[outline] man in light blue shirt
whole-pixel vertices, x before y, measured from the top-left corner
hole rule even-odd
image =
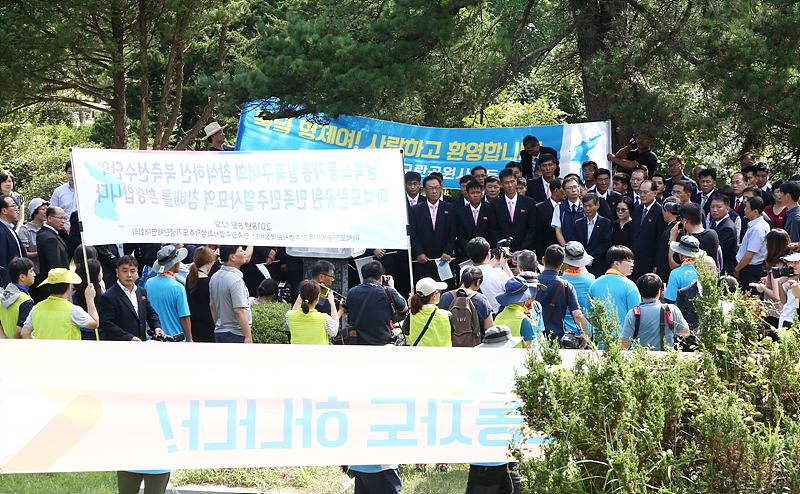
[[[670,274],[664,298],[667,303],[675,303],[677,296],[679,290],[688,286],[694,281],[698,279],[695,263],[696,257],[706,253],[700,249],[700,244],[698,239],[691,235],[686,235],[678,241],[669,242],[671,250],[680,256],[681,266],[673,270]]]
[[[762,217],[764,206],[763,198],[758,197],[751,197],[745,202],[744,209],[745,216],[749,221],[747,228],[736,256],[737,265],[734,271],[734,276],[738,279],[743,291],[751,289],[750,283],[758,283],[765,274],[764,263],[767,251],[765,238],[771,229]]]
[[[623,350],[629,348],[632,343],[645,347],[652,351],[662,351],[675,344],[675,335],[687,336],[690,332],[688,325],[680,311],[677,307],[671,304],[664,304],[662,315],[662,305],[658,300],[663,292],[662,280],[655,273],[646,273],[640,277],[636,284],[642,298],[643,302],[627,313],[623,326],[621,343]],[[636,317],[637,307],[639,314],[639,327],[636,331]],[[662,343],[661,334],[661,327],[662,321],[664,326],[664,337]]]
[[[172,245],[168,245],[161,248],[157,254],[157,262],[152,266],[157,275],[147,280],[145,286],[152,306],[158,315],[161,322],[163,331],[169,336],[174,336],[182,332],[186,334],[186,341],[192,342],[190,311],[184,286],[175,279],[175,275],[180,269],[181,261],[186,258],[188,253],[186,248],[177,249]]]
[[[74,184],[73,171],[71,161],[68,161],[65,167],[65,172],[69,181],[55,189],[49,202],[51,207],[59,207],[63,209],[66,217],[65,228],[69,233],[70,223],[69,219],[72,213],[77,210],[77,205]]]
[[[611,247],[607,253],[606,258],[609,268],[604,275],[598,278],[591,286],[589,290],[589,298],[604,301],[610,297],[611,304],[608,308],[611,315],[615,315],[619,322],[618,331],[621,327],[625,316],[635,305],[639,304],[641,300],[639,292],[636,286],[628,277],[633,271],[634,265],[633,252],[626,246],[616,245]]]

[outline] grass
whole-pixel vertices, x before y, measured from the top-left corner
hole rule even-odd
[[[300,494],[331,494],[352,493],[353,487],[346,487],[347,477],[338,467],[303,467],[181,470],[173,472],[170,481],[174,486],[189,485],[224,485],[232,487],[253,487],[265,493],[279,491]],[[117,493],[116,472],[84,472],[79,473],[15,474],[0,475],[0,494],[113,494]],[[447,472],[440,472],[431,465],[421,471],[416,471],[411,465],[400,469],[404,494],[461,494],[465,491],[468,469],[468,464],[451,464]]]

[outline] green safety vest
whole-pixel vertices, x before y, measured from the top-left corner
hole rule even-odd
[[[433,307],[422,307],[418,313],[410,315],[410,321],[408,342],[411,346],[415,343],[432,313],[435,309],[436,313],[424,335],[416,346],[445,347],[451,347],[452,343],[450,319],[447,311]]]
[[[513,304],[504,308],[504,309],[494,320],[495,325],[503,325],[508,326],[513,337],[520,337],[521,324],[523,319],[527,317],[522,306],[517,304]],[[523,348],[523,343],[521,342],[514,348]]]
[[[21,304],[28,300],[32,300],[30,296],[23,292],[21,290],[19,296],[15,302],[5,309],[4,310],[0,304],[0,322],[8,339],[11,339],[16,328],[19,318],[19,312]]]
[[[326,321],[329,316],[325,313],[320,312],[315,308],[309,310],[308,314],[304,314],[302,310],[293,310],[289,312],[288,320],[292,344],[302,344],[325,345],[329,344],[329,340],[325,328]]]
[[[81,335],[79,326],[73,324],[71,320],[71,312],[73,304],[65,299],[53,296],[49,296],[48,298],[34,306],[32,313],[33,329],[33,334],[36,339],[81,340]]]

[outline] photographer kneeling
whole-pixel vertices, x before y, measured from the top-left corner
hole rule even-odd
[[[362,266],[363,283],[350,289],[345,300],[341,304],[341,310],[349,313],[350,323],[357,332],[357,340],[359,345],[384,345],[389,344],[392,336],[391,323],[395,312],[402,313],[408,310],[406,302],[394,288],[394,281],[392,277],[384,275],[384,266],[378,261],[371,261]]]

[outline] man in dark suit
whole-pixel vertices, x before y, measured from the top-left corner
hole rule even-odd
[[[100,328],[106,340],[127,341],[144,341],[148,339],[146,332],[148,326],[158,334],[163,334],[158,315],[151,305],[145,289],[136,285],[136,280],[138,276],[138,263],[132,255],[125,255],[118,260],[116,269],[117,281],[98,299],[97,306],[100,322]]]
[[[691,201],[700,205],[705,215],[709,215],[711,204],[711,202],[718,192],[716,185],[717,175],[715,169],[707,168],[699,172],[699,182],[698,184],[699,192],[691,196]]]
[[[523,149],[520,154],[520,161],[522,165],[522,171],[525,178],[529,180],[533,178],[533,171],[537,165],[541,166],[542,158],[545,155],[551,155],[556,165],[558,164],[558,153],[555,149],[541,145],[538,139],[532,135],[526,135],[523,140]]]
[[[600,198],[594,192],[588,192],[582,199],[585,216],[577,220],[575,224],[575,238],[567,240],[576,240],[582,244],[586,252],[594,258],[592,264],[586,269],[596,277],[604,275],[607,269],[606,254],[611,245],[612,239],[613,223],[608,219],[599,215]]]
[[[737,263],[735,258],[738,246],[735,224],[728,214],[730,201],[726,195],[722,194],[718,194],[711,199],[709,228],[716,231],[719,241],[719,245],[722,251],[723,261],[721,268],[722,272],[732,276]]]
[[[455,209],[451,204],[440,201],[442,190],[442,181],[437,175],[429,175],[424,180],[425,200],[412,208],[410,220],[410,231],[412,254],[417,261],[414,271],[415,280],[425,277],[440,279],[435,260],[450,261],[455,247],[456,229]]]
[[[504,193],[501,197],[492,203],[490,208],[492,215],[492,244],[496,244],[499,240],[514,237],[509,250],[513,252],[525,249],[531,250],[535,249],[536,219],[536,204],[533,199],[518,194],[516,190],[517,182],[513,169],[507,169],[501,171],[500,178]]]
[[[37,247],[39,255],[40,267],[40,272],[37,277],[36,286],[46,279],[50,270],[54,268],[69,268],[69,258],[64,237],[68,234],[63,230],[66,220],[65,212],[62,208],[50,206],[46,211],[46,221],[37,233]],[[38,290],[37,295],[47,298],[47,290]]]
[[[555,234],[555,229],[550,226],[552,219],[554,210],[558,208],[558,204],[566,198],[562,185],[562,180],[559,178],[555,178],[550,183],[552,190],[551,198],[536,205],[537,213],[537,228],[535,240],[537,257],[542,260],[547,247],[553,244],[559,244],[558,239]]]
[[[26,257],[26,250],[15,230],[17,220],[18,206],[11,196],[0,194],[0,289],[4,288],[12,281],[10,276],[9,267],[10,261],[16,257]]]
[[[637,279],[643,274],[652,272],[656,264],[656,260],[658,241],[666,225],[662,213],[662,206],[655,201],[657,186],[649,179],[642,182],[639,192],[642,203],[634,209],[633,217],[632,248],[634,255],[634,263],[633,280]]]
[[[616,206],[621,199],[622,195],[614,191],[610,188],[611,180],[611,176],[610,171],[604,168],[598,168],[595,172],[595,187],[594,191],[601,200],[601,205],[599,210],[599,214],[609,219],[613,222],[617,219]],[[603,204],[605,202],[605,208]]]
[[[543,202],[547,200],[552,192],[552,187],[551,182],[559,174],[559,169],[557,159],[555,155],[547,154],[540,154],[539,159],[538,167],[542,174],[540,177],[529,179],[527,183],[527,188],[526,195],[531,198],[537,203]]]
[[[467,245],[471,239],[476,237],[491,238],[491,214],[490,207],[488,203],[483,202],[482,197],[483,192],[481,184],[476,181],[471,181],[466,186],[466,195],[469,200],[469,204],[465,207],[458,208],[456,211],[457,248],[456,257],[459,263],[468,259]]]

